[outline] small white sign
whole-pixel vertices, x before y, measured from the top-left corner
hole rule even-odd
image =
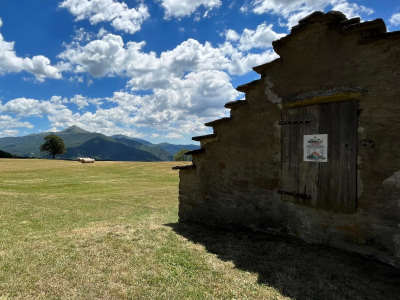
[[[304,150],[304,161],[315,162],[328,162],[328,134],[316,134],[314,135],[304,135],[304,142],[303,146]]]

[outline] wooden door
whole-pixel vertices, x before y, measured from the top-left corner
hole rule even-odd
[[[356,101],[340,102],[323,104],[287,109],[282,111],[281,128],[281,185],[280,192],[283,201],[289,201],[317,208],[339,212],[351,213],[356,210],[357,200],[357,136],[358,118],[357,113],[358,105]],[[327,162],[305,161],[304,152],[304,135],[327,135]]]

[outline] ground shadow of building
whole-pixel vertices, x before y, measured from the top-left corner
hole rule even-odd
[[[217,255],[219,259],[226,261],[232,261],[237,268],[258,274],[258,282],[276,288],[284,295],[298,299],[375,299],[400,299],[400,271],[392,267],[376,261],[368,260],[358,255],[322,246],[308,244],[296,239],[287,239],[282,237],[251,232],[247,230],[242,230],[234,232],[191,224],[176,223],[166,225],[172,227],[175,232],[192,242],[202,244],[208,251]]]

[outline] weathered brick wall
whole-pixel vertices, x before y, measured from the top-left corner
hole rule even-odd
[[[386,33],[382,20],[360,23],[356,20],[346,21],[343,15],[336,13],[317,13],[301,21],[299,26],[293,29],[291,34],[274,44],[275,51],[280,55],[279,60],[254,68],[261,76],[260,80],[237,88],[246,93],[246,101],[236,105],[231,105],[231,119],[211,124],[217,136],[202,140],[202,148],[206,151],[192,155],[195,168],[180,170],[180,222],[199,222],[211,225],[229,227],[242,226],[265,231],[271,231],[293,235],[310,242],[321,243],[373,256],[400,267],[400,139],[400,33]],[[282,201],[278,192],[280,184],[280,165],[281,151],[279,122],[283,105],[299,99],[346,91],[360,91],[362,95],[359,99],[358,200],[356,214],[340,214]]]

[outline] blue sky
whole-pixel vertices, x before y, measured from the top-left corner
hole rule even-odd
[[[244,97],[235,90],[236,86],[258,78],[251,68],[277,58],[272,48],[272,41],[284,36],[297,21],[315,10],[340,10],[349,17],[360,16],[364,20],[384,18],[389,31],[400,30],[400,0],[260,0],[234,1],[211,0],[151,0],[147,1],[125,0],[1,0],[0,5],[0,137],[23,135],[51,130],[58,131],[73,125],[109,135],[120,134],[143,138],[155,142],[188,143],[192,136],[210,133],[203,123],[224,116],[228,113],[223,107],[223,103]]]

